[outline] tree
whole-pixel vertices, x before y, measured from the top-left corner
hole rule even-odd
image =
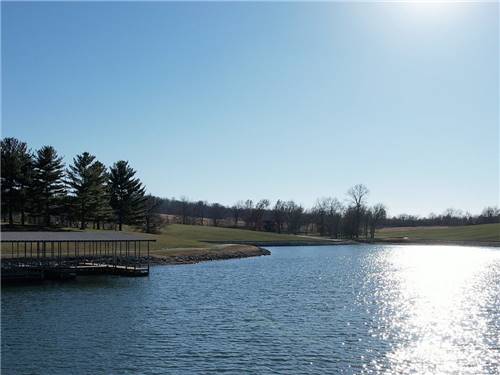
[[[375,234],[375,230],[380,223],[385,219],[387,215],[385,206],[381,203],[374,205],[369,211],[369,216],[368,214],[369,219],[370,235],[371,239],[374,239]]]
[[[33,156],[31,151],[25,150],[20,154],[21,162],[21,177],[18,182],[19,184],[19,197],[18,201],[19,205],[19,209],[21,214],[21,225],[25,225],[26,211],[28,209],[30,200],[31,199],[30,192],[30,188],[33,182],[33,169],[34,165]]]
[[[211,205],[209,210],[210,216],[213,222],[213,226],[217,227],[219,223],[220,220],[223,219],[224,215],[224,206],[218,203],[215,203]]]
[[[482,212],[480,216],[480,220],[485,223],[492,223],[499,222],[500,216],[500,209],[495,206],[490,206],[492,207],[486,207]]]
[[[353,238],[359,234],[359,223],[357,220],[357,212],[355,207],[349,206],[345,211],[342,220],[341,230],[344,237]]]
[[[95,197],[95,193],[97,189],[94,185],[97,183],[95,173],[92,167],[95,162],[95,156],[88,153],[87,151],[82,154],[76,156],[73,160],[73,164],[68,167],[67,174],[67,183],[70,189],[70,193],[73,198],[74,205],[76,214],[80,222],[80,229],[85,229],[87,220],[90,216],[91,212],[93,212],[96,205]]]
[[[257,230],[261,230],[262,228],[262,221],[265,211],[269,206],[270,204],[269,200],[265,199],[261,199],[255,206],[255,208],[253,211],[253,217],[254,229]]]
[[[101,224],[110,219],[112,215],[112,209],[110,205],[110,197],[109,174],[106,167],[103,163],[96,161],[91,167],[93,206],[93,213],[91,216],[98,230],[101,228]]]
[[[136,171],[130,167],[127,161],[120,160],[113,165],[110,169],[109,183],[110,187],[110,203],[115,215],[120,232],[123,224],[137,224],[144,220],[145,210],[144,204],[145,202],[145,189],[138,178],[134,178]]]
[[[286,211],[285,218],[286,222],[287,232],[296,234],[299,233],[302,225],[304,209],[299,205],[298,205],[293,201],[288,201],[286,204]]]
[[[324,236],[326,231],[326,218],[328,203],[328,198],[321,198],[316,201],[314,206],[311,211],[314,219],[314,223],[315,223],[320,236]]]
[[[273,210],[274,223],[275,222],[278,233],[282,232],[286,216],[286,202],[279,200],[275,203]]]
[[[33,166],[33,184],[32,188],[37,211],[44,219],[45,226],[50,226],[51,222],[51,215],[57,213],[60,207],[61,202],[65,194],[65,185],[63,180],[64,174],[64,165],[61,157],[59,157],[55,149],[51,146],[45,146],[37,151]]]
[[[199,223],[200,225],[204,225],[204,219],[206,214],[207,208],[207,202],[205,201],[200,200],[194,204],[194,215],[195,217],[200,219]]]
[[[28,196],[28,188],[31,184],[32,170],[33,164],[32,155],[28,148],[26,143],[14,138],[4,138],[1,142],[1,182],[2,202],[7,209],[9,224],[13,225],[13,212],[18,209],[21,213],[21,224],[24,225],[25,217],[25,208]]]
[[[245,208],[245,203],[241,200],[237,202],[231,207],[231,210],[234,222],[234,226],[237,227],[240,219],[241,218]]]
[[[182,219],[182,224],[187,224],[188,222],[189,212],[190,204],[189,200],[185,197],[181,197],[180,204],[179,209],[180,207],[180,212]]]
[[[80,229],[85,229],[87,221],[92,219],[99,230],[100,228],[100,223],[107,219],[110,215],[109,197],[107,184],[108,176],[105,165],[96,160],[94,155],[85,152],[76,156],[73,160],[73,165],[70,166],[67,172],[67,183],[71,190],[72,203],[76,216],[80,222]]]
[[[329,198],[326,203],[326,228],[329,236],[334,238],[338,238],[338,235],[340,231],[340,224],[342,217],[342,213],[343,207],[337,198]]]
[[[254,205],[252,200],[248,199],[249,200],[246,200],[244,204],[243,217],[245,224],[246,227],[249,228],[253,227],[255,221],[254,220]]]
[[[154,233],[158,232],[160,225],[161,227],[162,221],[158,211],[159,208],[163,202],[163,199],[148,194],[145,198],[145,229],[146,233]]]
[[[354,220],[352,224],[354,231],[354,235],[357,239],[359,236],[359,227],[361,222],[361,218],[364,207],[366,203],[366,198],[369,193],[368,189],[365,185],[361,184],[357,184],[348,190],[347,194],[350,199],[353,206],[355,215],[354,216]]]

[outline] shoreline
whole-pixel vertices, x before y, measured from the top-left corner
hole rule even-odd
[[[169,265],[190,264],[194,264],[202,262],[233,259],[237,259],[271,255],[270,251],[259,246],[246,244],[219,244],[219,246],[208,248],[196,248],[159,250],[152,254],[150,254],[150,265],[154,266],[159,265]]]
[[[353,240],[329,239],[324,239],[318,240],[314,239],[310,241],[259,241],[243,240],[221,241],[207,241],[203,240],[202,242],[211,244],[226,245],[242,245],[262,247],[281,247],[304,246],[330,246],[356,244],[357,242]]]
[[[330,240],[305,242],[286,242],[252,241],[205,241],[208,243],[213,243],[215,247],[205,248],[171,249],[157,251],[161,254],[151,254],[150,259],[150,265],[165,265],[194,264],[209,261],[246,258],[251,257],[271,255],[271,252],[263,247],[312,246],[360,245],[365,244],[410,245],[443,245],[464,246],[487,247],[500,247],[500,242],[490,241],[468,241],[446,240],[423,240],[387,239],[363,240]]]
[[[392,239],[383,239],[365,240],[361,239],[357,240],[357,243],[364,244],[376,244],[399,245],[446,245],[461,246],[484,247],[500,247],[500,241],[489,241],[467,240],[448,240],[426,239],[412,239],[394,238]]]

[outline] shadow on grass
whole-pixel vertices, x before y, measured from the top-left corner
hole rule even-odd
[[[46,226],[29,224],[25,225],[15,224],[12,225],[8,224],[1,224],[0,229],[3,232],[14,232],[12,231],[19,232],[39,231],[62,232],[71,232],[76,230],[70,229],[56,226],[52,226],[48,227]]]

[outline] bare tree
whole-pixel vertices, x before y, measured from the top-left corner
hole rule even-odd
[[[359,227],[361,222],[361,218],[369,191],[365,185],[361,184],[357,184],[349,189],[347,193],[348,197],[351,201],[351,203],[355,211],[353,226],[354,231],[354,235],[357,239],[359,236]]]
[[[154,233],[158,232],[162,222],[161,217],[158,212],[159,207],[162,203],[162,199],[148,194],[145,201],[145,227],[144,229],[146,233]]]
[[[384,205],[380,203],[379,203],[370,208],[369,211],[369,217],[370,235],[371,239],[374,239],[376,229],[386,217],[387,216],[386,209]]]
[[[244,205],[243,218],[245,222],[245,227],[250,228],[254,226],[254,205],[252,200],[249,199],[245,201]]]
[[[180,213],[182,220],[182,224],[187,224],[188,222],[190,202],[189,201],[186,197],[182,196],[180,200]]]
[[[199,200],[201,201],[196,202],[194,206],[194,216],[199,219],[199,223],[200,225],[204,225],[204,220],[208,204],[206,201],[205,201]]]
[[[318,231],[320,236],[324,236],[326,232],[326,218],[328,206],[328,198],[319,198],[316,202],[311,211]]]
[[[236,202],[231,208],[232,216],[233,214],[234,226],[236,227],[238,226],[238,222],[242,216],[243,212],[245,208],[245,203],[242,201],[240,200]]]
[[[279,200],[278,200],[275,205],[273,209],[273,216],[277,231],[280,233],[282,232],[285,219],[286,215],[286,202]]]
[[[340,231],[340,225],[342,217],[343,206],[341,202],[336,198],[329,198],[326,203],[326,225],[329,236],[337,239]]]
[[[254,229],[257,230],[261,230],[262,228],[262,221],[265,211],[269,206],[270,204],[269,200],[265,199],[261,199],[256,205],[254,210],[254,221],[253,219],[254,225]]]
[[[368,189],[365,185],[361,184],[357,184],[349,189],[347,193],[348,197],[350,198],[352,203],[354,207],[359,208],[365,204],[366,203],[366,199],[369,193]]]
[[[210,206],[210,216],[213,222],[213,226],[217,227],[219,225],[219,221],[224,218],[224,206],[218,203],[215,203]]]
[[[490,206],[492,207],[486,207],[482,212],[480,216],[481,221],[485,223],[492,223],[499,222],[500,220],[500,210],[499,208],[495,206]]]
[[[296,234],[299,233],[303,222],[304,210],[301,206],[296,204],[293,200],[286,202],[286,214],[285,216],[287,232]]]

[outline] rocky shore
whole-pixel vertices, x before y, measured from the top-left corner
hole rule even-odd
[[[150,256],[150,265],[156,265],[190,264],[208,261],[232,259],[270,255],[271,252],[261,247],[250,245],[229,244],[209,248],[197,249],[175,249],[159,251]]]

